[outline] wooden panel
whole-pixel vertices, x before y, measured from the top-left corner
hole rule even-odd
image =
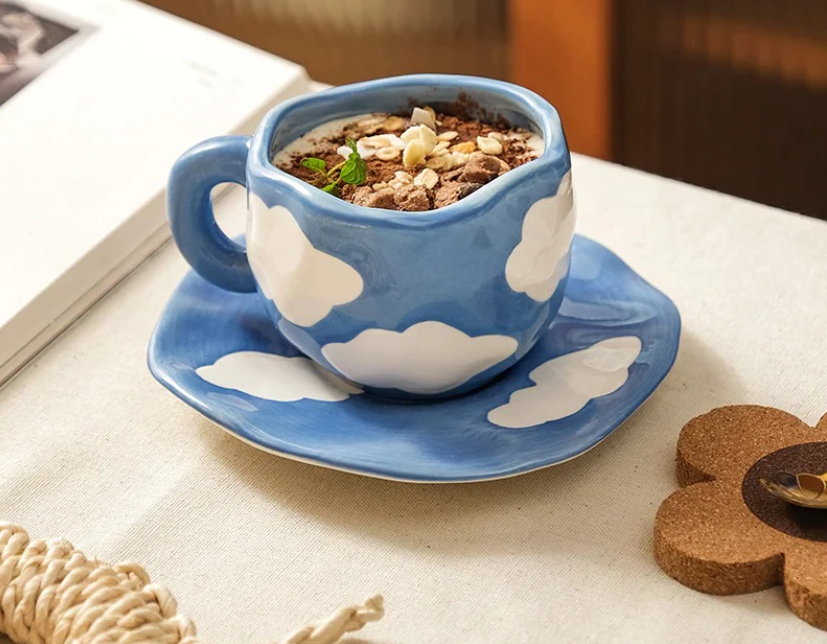
[[[553,103],[561,115],[570,147],[575,151],[606,159],[611,157],[612,70],[611,66],[612,0],[510,0],[511,78],[517,83],[533,89]]]
[[[787,209],[827,219],[827,25],[827,3],[806,0],[674,0],[624,0],[616,5],[615,51],[619,61],[615,86],[614,156],[619,163]]]
[[[417,0],[411,3],[392,0],[312,0],[307,2],[278,0],[143,0],[148,3],[204,25],[303,65],[315,80],[337,85],[386,76],[420,72],[460,73],[498,78],[508,77],[507,0]]]

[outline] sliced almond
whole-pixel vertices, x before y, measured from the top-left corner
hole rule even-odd
[[[423,186],[429,189],[433,189],[439,181],[439,175],[432,169],[426,167],[426,168],[419,173],[413,180],[414,185]]]
[[[382,124],[383,129],[389,132],[395,132],[401,130],[404,126],[406,121],[402,118],[397,116],[391,116],[386,119]]]
[[[395,159],[399,157],[401,153],[399,149],[391,146],[377,149],[375,156],[381,160],[386,161],[390,161]]]
[[[406,147],[403,153],[403,165],[409,168],[415,166],[424,160],[427,153],[427,149],[425,144],[422,140],[417,138],[407,143]]]
[[[388,182],[388,187],[394,190],[398,190],[404,185],[399,181],[396,180]]]
[[[390,138],[391,146],[399,150],[404,150],[406,143],[398,136],[394,134],[389,134],[388,137]]]
[[[450,141],[456,138],[459,134],[455,131],[447,131],[437,135],[437,138],[441,141]]]
[[[364,159],[368,159],[372,157],[376,152],[376,148],[372,148],[364,145],[361,139],[357,143],[357,151],[360,156]]]
[[[400,138],[403,143],[408,144],[412,141],[417,140],[421,141],[427,154],[431,152],[437,144],[438,140],[435,132],[424,124],[409,128]]]
[[[423,109],[416,106],[413,110],[410,122],[412,126],[415,125],[425,125],[433,131],[437,130],[435,115],[432,109]]]
[[[386,189],[390,186],[387,182],[378,182],[374,184],[373,183],[372,188],[374,191],[378,191]]]
[[[337,149],[337,153],[341,156],[346,159],[349,158],[349,157],[352,152],[351,148],[346,145],[343,145],[338,148]]]
[[[404,149],[405,143],[400,137],[394,134],[378,134],[380,135],[362,137],[357,143],[361,146],[367,149],[379,149],[387,147],[393,147],[400,150]]]
[[[457,144],[450,148],[452,152],[456,152],[460,153],[469,154],[474,151],[475,151],[476,147],[475,143],[472,141],[468,141]]]
[[[436,133],[432,129],[425,125],[420,125],[420,140],[425,144],[426,154],[431,152],[436,146],[438,141]]]
[[[429,154],[433,156],[437,156],[441,153],[446,152],[449,146],[450,145],[448,141],[439,141]]]
[[[427,160],[426,167],[436,170],[448,170],[454,167],[455,163],[452,155],[444,151],[444,155],[442,153],[438,156],[433,157]]]
[[[413,140],[420,138],[420,134],[419,125],[408,128],[400,137],[400,138],[404,143],[408,143]]]
[[[357,122],[357,126],[362,127],[368,127],[380,124],[384,119],[384,117],[380,115],[372,115]]]
[[[369,136],[363,137],[359,140],[365,147],[377,149],[391,146],[389,135],[376,135],[374,136]]]
[[[454,165],[463,165],[469,161],[471,155],[467,153],[459,152],[453,152],[451,156],[453,161]]]
[[[353,138],[357,138],[361,135],[369,135],[373,134],[379,130],[385,118],[385,115],[374,115],[370,117],[360,120],[356,125],[355,131],[351,132],[350,134]]]
[[[477,136],[477,145],[482,152],[486,154],[495,156],[503,152],[503,147],[501,142],[488,136]]]
[[[413,177],[409,173],[402,171],[396,171],[394,174],[395,180],[399,181],[404,184],[410,183],[413,181]]]

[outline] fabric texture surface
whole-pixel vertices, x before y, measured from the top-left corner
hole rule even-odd
[[[653,520],[660,502],[675,490],[675,442],[685,421],[720,405],[752,403],[782,408],[813,425],[827,408],[827,260],[827,224],[586,158],[575,157],[573,179],[579,202],[578,232],[608,246],[678,304],[684,323],[681,349],[673,371],[646,404],[608,440],[573,462],[512,479],[476,484],[430,486],[385,482],[319,468],[264,454],[222,432],[154,382],[145,365],[146,346],[156,318],[187,266],[169,243],[0,391],[0,516],[42,536],[63,536],[80,549],[109,561],[137,560],[176,596],[180,612],[195,621],[204,642],[256,644],[311,623],[339,605],[379,592],[385,596],[386,619],[347,641],[379,644],[589,642],[661,643],[823,641],[823,633],[798,620],[787,609],[780,589],[733,597],[708,596],[683,587],[659,570],[652,553]],[[244,196],[236,190],[219,205],[235,231],[243,220]]]

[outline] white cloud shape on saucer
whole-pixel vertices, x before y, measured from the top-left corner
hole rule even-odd
[[[574,233],[576,215],[570,170],[562,179],[556,196],[542,199],[533,204],[526,214],[523,222],[521,242],[512,250],[506,263],[505,274],[507,283],[515,292],[524,292],[533,299],[541,302],[550,299],[566,270],[566,259]]]
[[[293,402],[305,399],[330,402],[341,402],[353,394],[361,394],[363,390],[320,367],[309,359],[301,356],[289,357],[254,351],[242,351],[225,355],[217,360],[214,364],[197,368],[196,372],[203,380],[222,388],[236,390],[255,397],[281,402]]]
[[[490,335],[471,337],[456,328],[438,321],[425,321],[413,325],[401,332],[382,329],[367,329],[348,342],[327,344],[322,347],[322,354],[334,367],[348,378],[365,385],[383,388],[396,388],[413,394],[435,394],[450,390],[466,382],[476,375],[507,358],[516,351],[518,344],[513,337],[501,335]]]
[[[536,385],[514,392],[507,403],[490,411],[487,416],[490,422],[501,427],[520,429],[534,426],[569,416],[581,410],[590,400],[616,391],[628,380],[628,368],[638,357],[642,347],[640,339],[634,336],[625,336],[607,339],[597,343],[588,348],[554,358],[535,368],[528,376]]]
[[[281,314],[293,324],[306,327],[314,325],[326,317],[334,306],[354,301],[362,292],[364,284],[361,275],[344,261],[314,248],[301,229],[290,211],[282,206],[268,207],[258,196],[250,194],[250,223],[247,241],[250,265],[264,295],[273,301]]]

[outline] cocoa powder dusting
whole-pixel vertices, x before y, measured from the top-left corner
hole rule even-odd
[[[457,108],[458,115],[436,113],[437,135],[456,131],[456,137],[449,141],[447,150],[449,155],[456,145],[466,143],[460,150],[471,148],[473,152],[457,155],[462,164],[448,167],[439,167],[440,163],[430,156],[413,167],[405,167],[401,151],[395,159],[383,160],[374,155],[366,160],[367,171],[365,185],[357,186],[340,183],[341,199],[361,206],[415,212],[444,207],[462,199],[509,170],[525,164],[539,155],[526,144],[530,132],[511,128],[504,122],[494,125],[462,116],[464,109]],[[281,170],[312,184],[319,176],[301,164],[303,158],[310,156],[324,160],[328,169],[335,167],[345,159],[336,152],[347,140],[389,133],[399,136],[410,127],[410,117],[399,115],[385,121],[393,127],[391,132],[381,124],[360,128],[353,124],[348,126],[340,133],[317,141],[309,154],[291,156],[288,161],[277,166]],[[499,132],[498,140],[503,150],[497,155],[485,154],[477,148],[477,137],[490,135]],[[439,179],[434,186],[416,185],[411,181],[427,167],[432,167]]]

